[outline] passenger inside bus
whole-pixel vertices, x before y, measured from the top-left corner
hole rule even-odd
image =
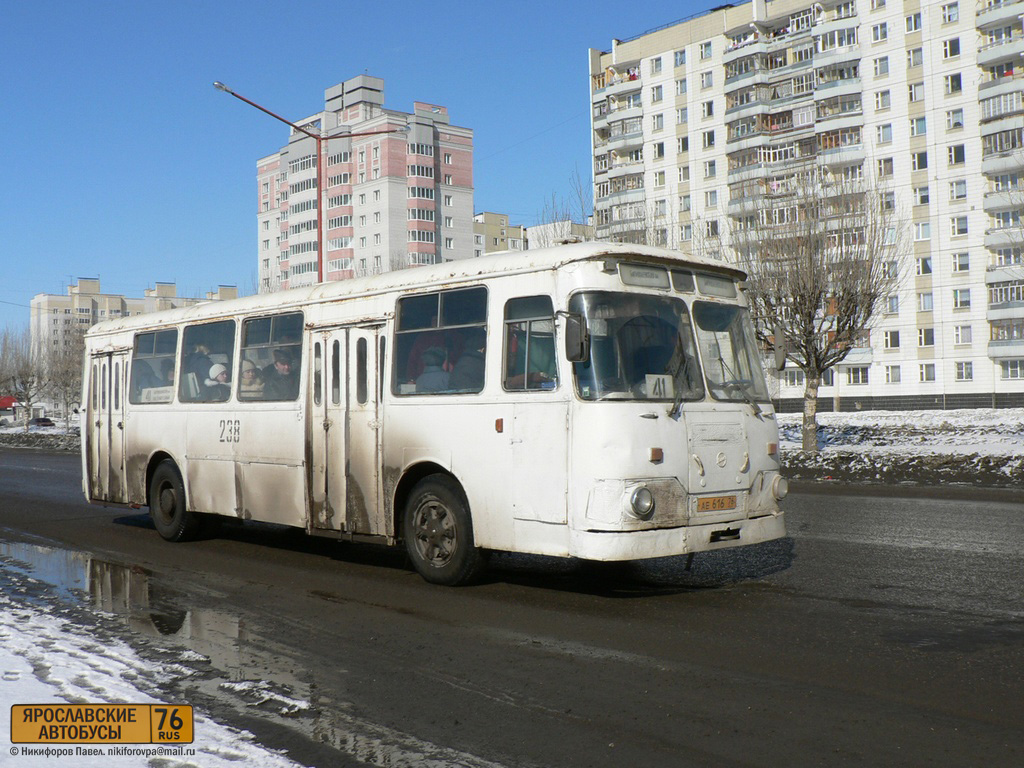
[[[486,339],[486,334],[483,328],[474,327],[465,330],[465,348],[453,367],[449,382],[451,390],[458,392],[478,392],[483,388]]]
[[[229,371],[226,365],[218,363],[211,366],[209,372],[209,376],[205,381],[204,399],[208,401],[217,402],[222,402],[227,400],[230,395],[230,378]]]
[[[293,357],[289,349],[284,347],[278,347],[273,350],[273,363],[263,370],[264,387],[263,392],[263,399],[270,400],[293,400],[298,396],[299,380],[298,372],[293,363]]]
[[[245,399],[258,400],[263,398],[264,383],[262,373],[252,361],[248,359],[243,359],[241,367],[240,394],[241,399]]]
[[[421,356],[423,370],[415,381],[417,393],[435,393],[447,391],[450,383],[450,374],[444,367],[447,361],[447,354],[445,349],[440,347],[430,347],[423,352]]]

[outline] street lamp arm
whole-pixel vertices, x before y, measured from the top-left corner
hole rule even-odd
[[[302,127],[297,125],[264,107],[235,92],[219,81],[214,81],[213,86],[217,89],[223,91],[271,116],[298,131],[319,141],[321,137]]]

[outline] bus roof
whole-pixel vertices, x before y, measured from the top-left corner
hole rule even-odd
[[[392,271],[366,277],[330,282],[227,300],[203,302],[189,306],[104,321],[91,326],[86,335],[100,335],[164,324],[200,320],[234,314],[277,310],[344,298],[378,294],[394,290],[421,289],[501,275],[549,270],[572,263],[612,258],[621,261],[657,262],[675,266],[705,269],[739,279],[746,277],[744,272],[724,262],[699,256],[687,256],[678,251],[641,245],[588,242],[567,244],[548,248],[494,254],[486,256]]]

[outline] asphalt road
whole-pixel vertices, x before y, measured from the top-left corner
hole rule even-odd
[[[21,541],[51,541],[53,559],[92,557],[84,602],[103,608],[145,654],[192,648],[208,659],[199,673],[166,693],[197,705],[307,765],[694,766],[1007,766],[1024,764],[1024,614],[1019,553],[1024,537],[1024,504],[964,494],[954,498],[828,488],[826,493],[794,493],[786,502],[790,539],[697,557],[689,573],[682,558],[604,567],[540,557],[495,556],[484,584],[457,590],[425,584],[396,552],[313,539],[281,529],[227,524],[217,538],[176,546],[161,541],[143,513],[89,506],[81,499],[78,457],[0,448],[0,555],[17,558]]]

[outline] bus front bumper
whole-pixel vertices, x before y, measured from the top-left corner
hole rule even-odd
[[[666,529],[620,532],[571,531],[569,556],[588,560],[609,561],[636,560],[685,554],[760,543],[784,537],[786,532],[783,512],[779,511],[765,516],[722,523],[686,526]]]

